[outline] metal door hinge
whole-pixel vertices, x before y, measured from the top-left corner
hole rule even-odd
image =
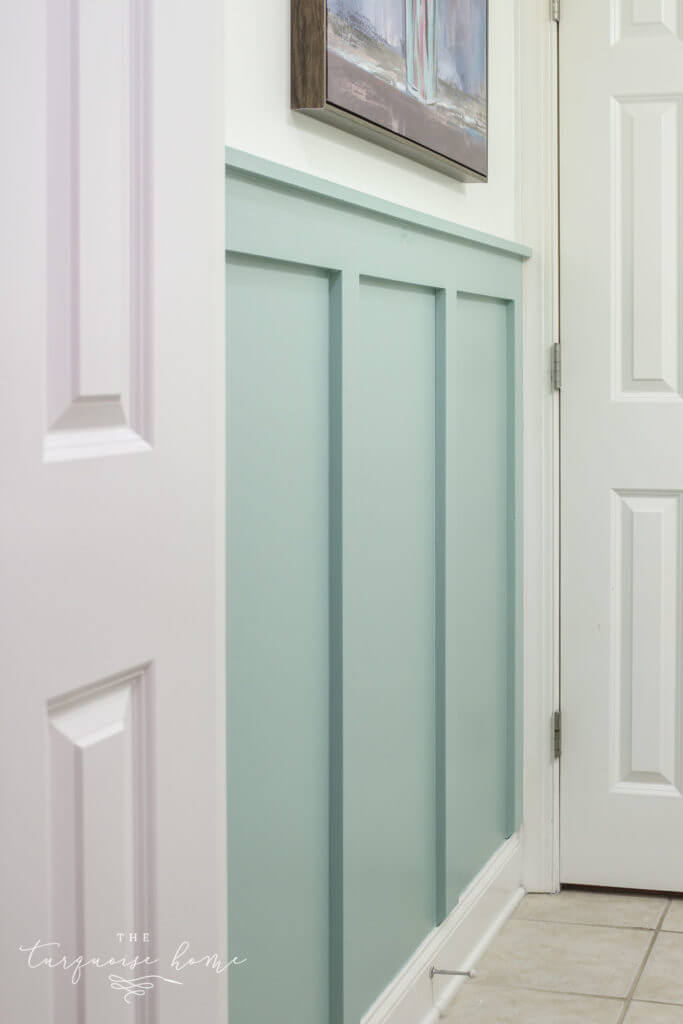
[[[558,23],[560,22],[561,8],[561,0],[551,0],[551,16],[552,20]]]
[[[561,347],[559,343],[555,343],[552,347],[551,354],[551,385],[554,390],[561,390],[562,382]]]
[[[553,755],[555,759],[561,757],[562,741],[561,712],[558,710],[553,713],[552,723],[553,743]]]

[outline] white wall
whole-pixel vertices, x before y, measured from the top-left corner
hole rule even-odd
[[[290,111],[290,0],[255,0],[239,6],[235,0],[227,0],[226,105],[226,144],[298,169],[471,227],[512,238],[515,234],[516,208],[515,93],[516,0],[489,0],[490,36],[490,96],[489,183],[465,185],[345,132]]]

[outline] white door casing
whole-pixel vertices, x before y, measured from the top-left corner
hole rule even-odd
[[[0,256],[0,403],[3,698],[0,731],[3,838],[0,844],[1,962],[0,1017],[29,1024],[184,1023],[225,1021],[227,974],[199,967],[177,972],[169,964],[180,942],[189,941],[188,955],[226,954],[223,662],[223,366],[224,320],[222,2],[165,0],[28,0],[2,6],[0,40],[0,218],[2,245]],[[152,989],[129,998],[109,983],[110,970],[90,966],[75,986],[66,970],[28,967],[26,952],[36,941],[60,943],[43,956],[148,957],[160,962],[120,976],[159,975]]]
[[[562,435],[562,671],[563,753],[561,767],[561,876],[562,882],[683,891],[683,707],[681,687],[683,512],[683,372],[681,296],[683,97],[683,5],[677,0],[569,0],[563,7],[560,31],[561,333],[563,352]]]
[[[550,343],[558,334],[557,64],[557,25],[552,21],[547,0],[527,0],[518,7],[519,24],[516,68],[517,100],[516,108],[518,208],[518,234],[533,250],[524,270],[523,420],[524,536],[524,798],[524,887],[531,892],[556,891],[559,887],[559,767],[553,758],[551,730],[547,727],[559,698],[559,400],[551,385],[549,369]]]

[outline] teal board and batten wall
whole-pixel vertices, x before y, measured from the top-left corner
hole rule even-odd
[[[418,946],[458,902],[461,892],[521,821],[520,467],[521,433],[521,294],[524,247],[451,225],[237,152],[227,151],[227,448],[228,845],[230,954],[247,960],[230,971],[230,1011],[233,1024],[356,1024]]]

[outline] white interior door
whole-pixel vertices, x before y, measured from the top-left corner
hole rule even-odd
[[[682,274],[683,6],[678,0],[566,0],[560,26],[561,240],[561,334],[563,351],[562,432],[562,654],[561,694],[564,732],[561,771],[561,876],[562,882],[683,891],[683,704],[682,699],[683,441]]]
[[[202,967],[177,971],[170,959],[184,940],[195,957],[216,953],[225,960],[224,791],[220,516],[222,423],[223,181],[220,0],[24,0],[0,5],[0,323],[0,398],[2,658],[0,903],[2,907],[0,1018],[24,1024],[167,1024],[224,1020],[226,975]],[[132,958],[135,954],[159,962],[134,968],[88,966],[76,985],[71,971],[39,964],[47,957]],[[111,976],[159,976],[134,991],[112,984]],[[25,950],[38,942],[60,944],[36,950],[31,969]]]

